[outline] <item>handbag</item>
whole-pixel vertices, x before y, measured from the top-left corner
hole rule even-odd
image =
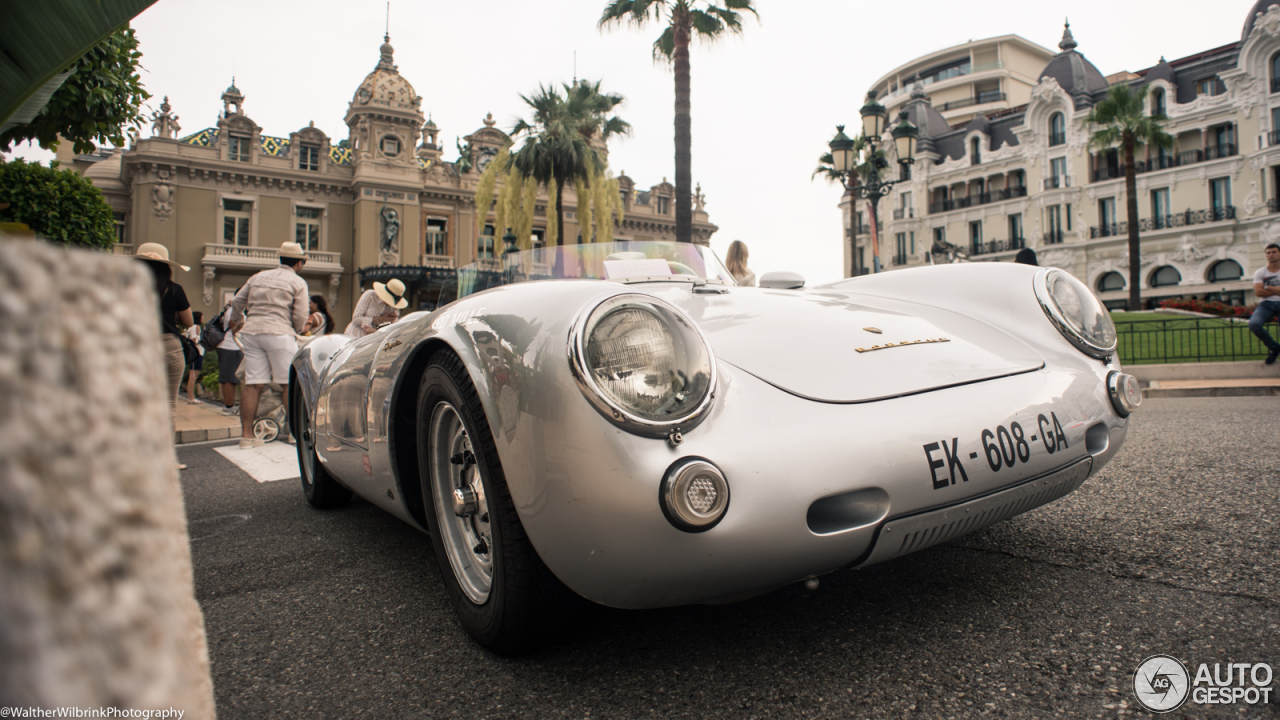
[[[199,351],[194,342],[184,335],[179,334],[178,337],[182,346],[185,364],[189,367],[199,367],[201,362],[201,356]]]

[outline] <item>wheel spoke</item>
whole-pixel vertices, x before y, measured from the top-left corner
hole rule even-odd
[[[441,539],[458,583],[471,602],[481,604],[486,601],[492,586],[492,542],[483,482],[470,440],[458,411],[448,402],[440,401],[432,411],[429,434],[429,460],[432,471],[433,501]]]

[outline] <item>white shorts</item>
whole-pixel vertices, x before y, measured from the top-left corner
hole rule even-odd
[[[290,364],[298,348],[296,340],[291,336],[268,334],[242,334],[238,336],[244,351],[245,383],[249,385],[262,385],[273,383],[284,385],[288,383]]]

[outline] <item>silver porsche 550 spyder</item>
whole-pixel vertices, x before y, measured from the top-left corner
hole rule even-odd
[[[1118,451],[1141,395],[1136,380],[1119,369],[1112,319],[1088,288],[1064,271],[1005,263],[945,265],[866,276],[815,288],[739,287],[710,250],[686,243],[620,242],[516,252],[458,270],[458,299],[430,313],[414,313],[363,338],[325,336],[303,348],[292,363],[290,413],[306,500],[318,508],[336,507],[356,494],[429,534],[461,625],[483,646],[506,654],[542,643],[578,597],[617,608],[648,608],[739,599],[841,569],[883,562],[958,537],[1060,498],[1076,489]],[[794,285],[782,274],[761,279],[764,285]]]

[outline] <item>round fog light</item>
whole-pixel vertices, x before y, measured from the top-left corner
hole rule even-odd
[[[1114,408],[1121,417],[1128,417],[1142,403],[1142,394],[1139,382],[1136,377],[1113,370],[1109,375],[1107,381],[1107,388]]]
[[[714,465],[700,458],[687,458],[679,461],[669,468],[663,481],[660,497],[661,505],[668,520],[679,529],[689,532],[702,532],[715,526],[725,514],[729,500],[729,487],[723,475]]]

